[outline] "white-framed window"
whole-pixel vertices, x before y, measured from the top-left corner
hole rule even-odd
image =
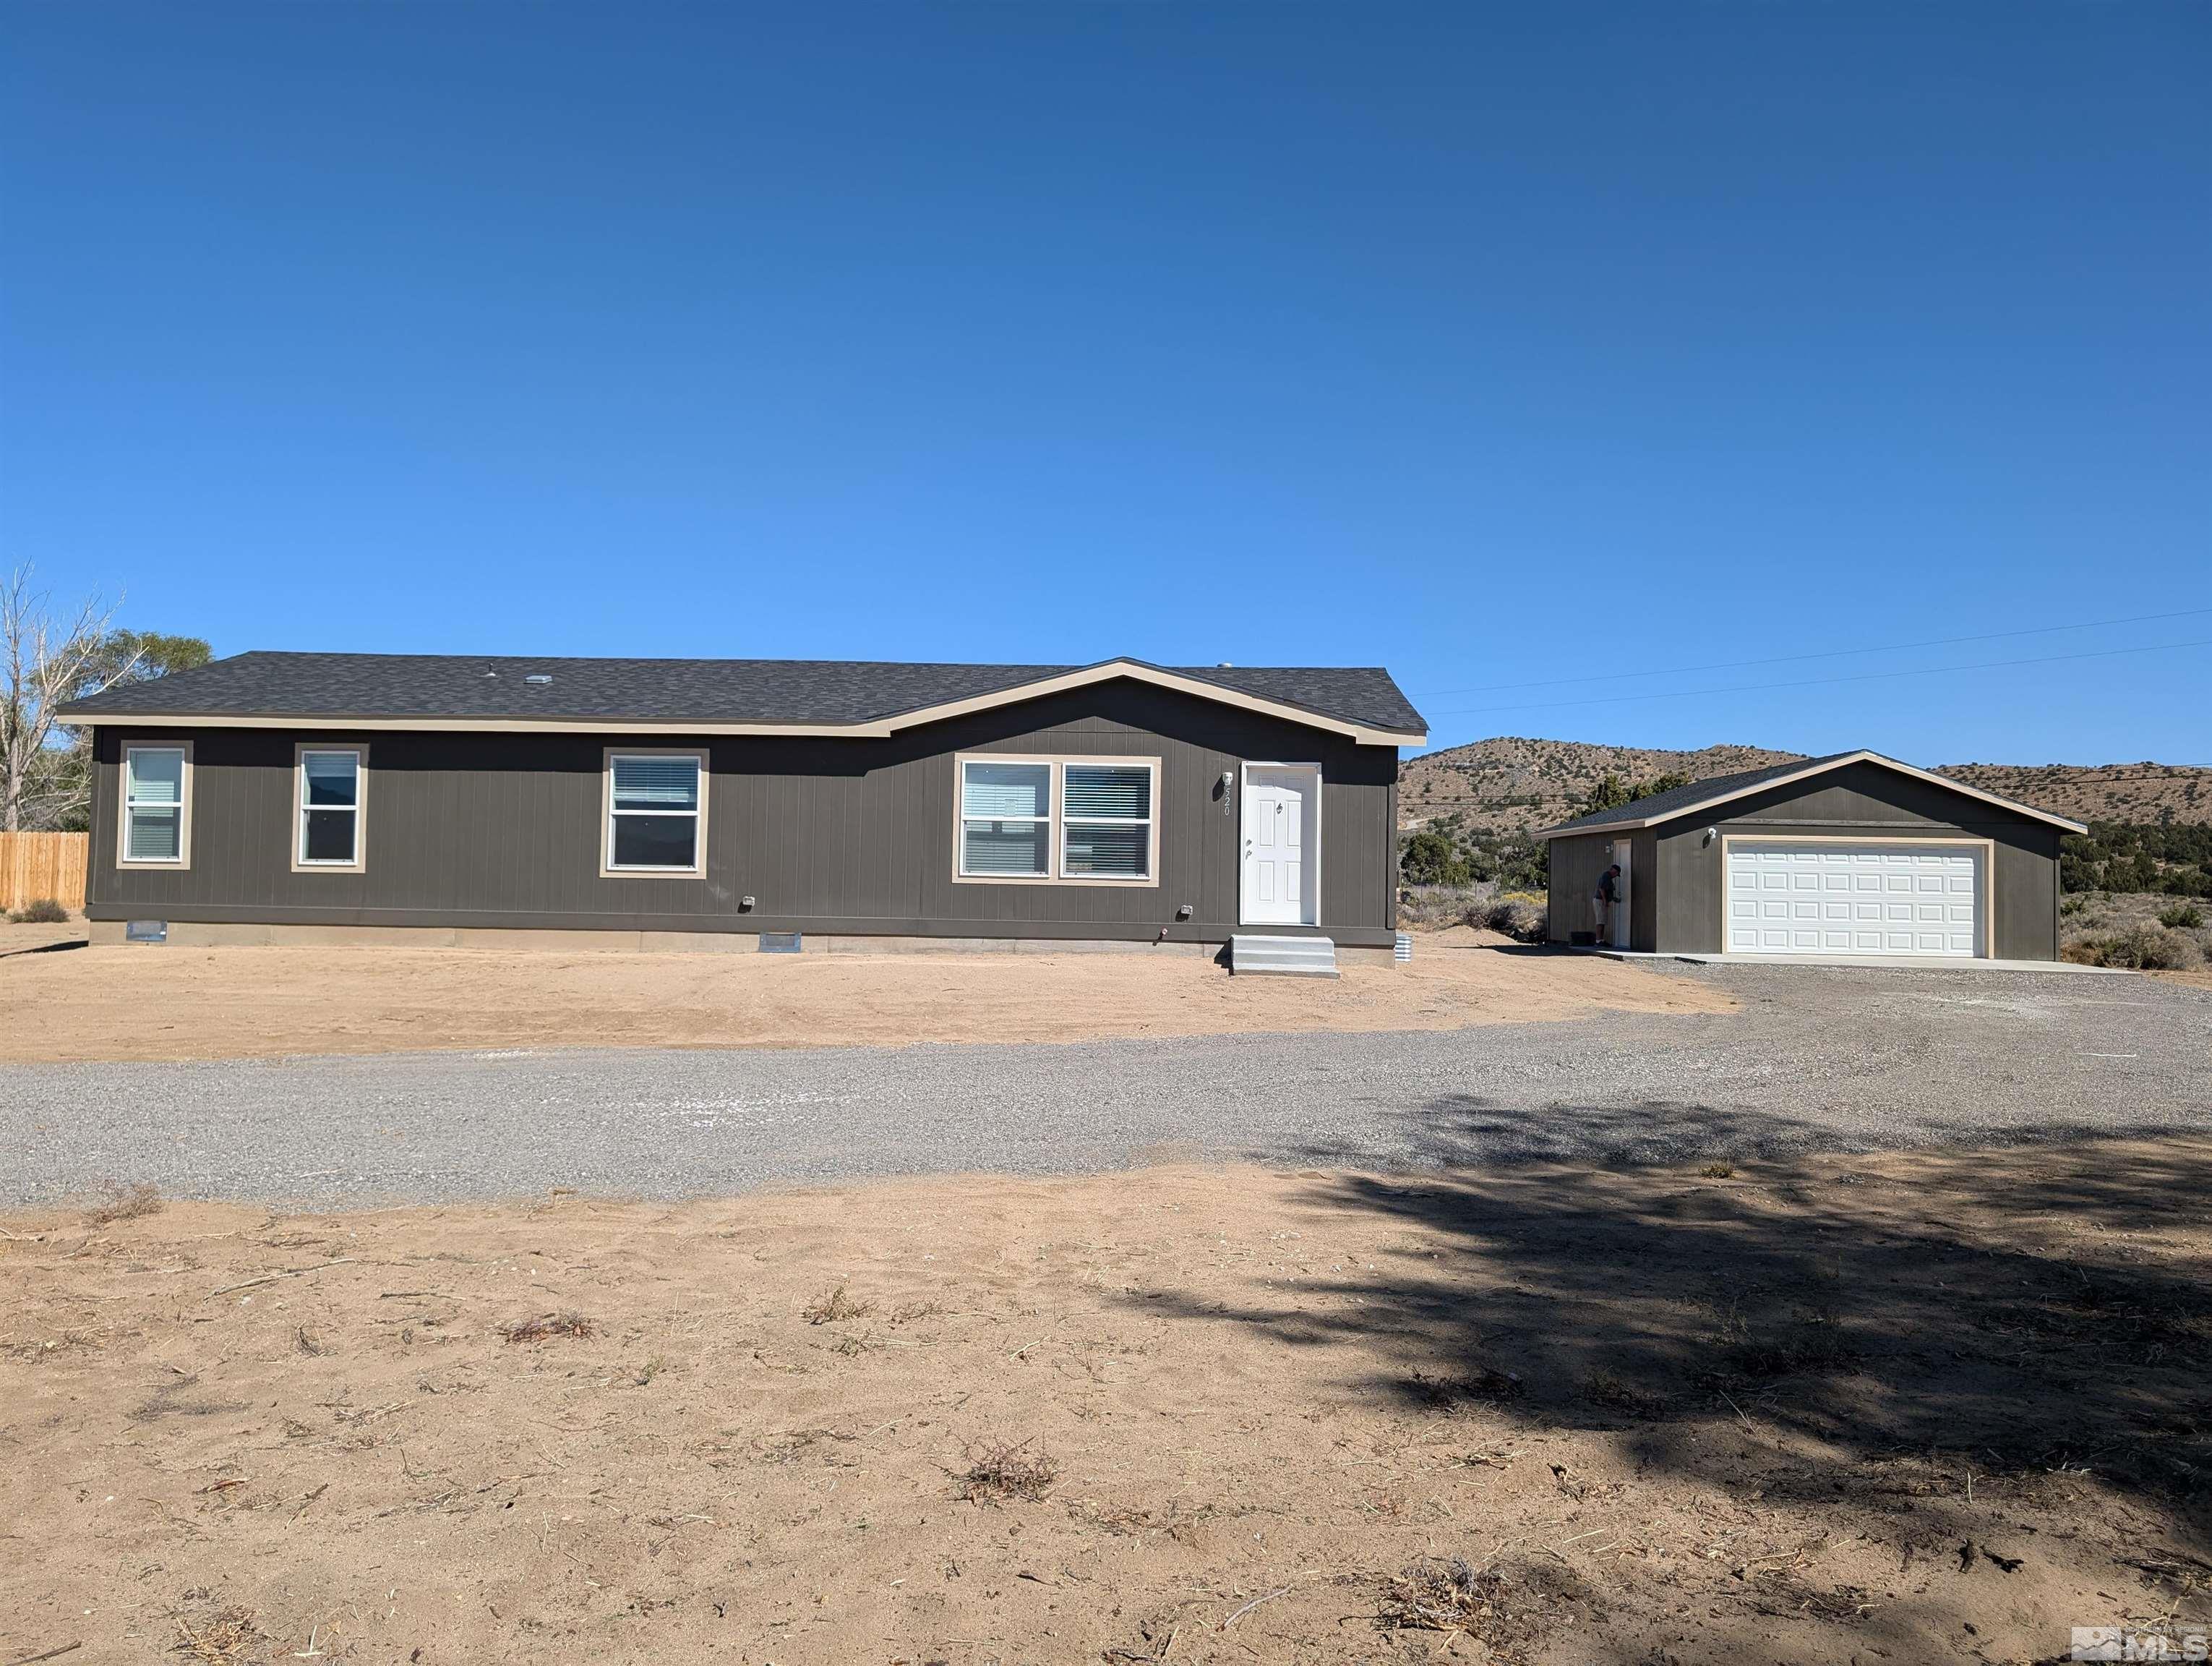
[[[1049,878],[1051,872],[1053,766],[1048,762],[1000,762],[986,759],[967,759],[961,762],[961,836],[959,872],[963,878]]]
[[[696,752],[610,751],[606,756],[606,818],[602,873],[693,877],[704,872],[706,767],[704,756]]]
[[[152,866],[181,867],[188,865],[191,774],[190,751],[187,745],[130,745],[124,748],[118,862],[122,866]]]
[[[365,866],[365,807],[368,758],[361,747],[301,746],[298,750],[295,769],[294,865],[297,870],[322,869],[359,872]]]
[[[965,881],[1094,885],[1157,885],[1159,759],[1152,757],[1044,757],[983,754],[958,756],[955,879]]]

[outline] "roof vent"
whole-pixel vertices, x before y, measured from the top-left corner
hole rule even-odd
[[[483,673],[483,678],[496,679],[499,675],[495,669],[487,668]]]
[[[554,680],[550,673],[532,673],[526,675],[524,679],[526,684],[541,685],[549,684]]]
[[[1217,663],[1217,669],[1229,669],[1233,668],[1233,662],[1224,661]]]

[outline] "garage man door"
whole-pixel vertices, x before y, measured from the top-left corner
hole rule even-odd
[[[1984,849],[1980,847],[1898,842],[1814,842],[1774,843],[1730,839],[1726,846],[1727,950],[1730,952],[1972,958],[1981,953]]]

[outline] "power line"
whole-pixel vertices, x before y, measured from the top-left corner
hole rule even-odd
[[[1946,666],[1856,674],[1828,678],[1727,687],[1656,691],[1481,708],[1450,708],[1428,714],[1433,717],[1488,713],[1551,709],[1564,707],[1670,698],[1691,697],[1799,688],[2107,658],[2212,646],[2212,638],[2191,641]]]
[[[1599,673],[1561,678],[1424,690],[1423,697],[1585,684],[1598,681],[1693,673],[1709,670],[1741,668],[2014,638],[2030,635],[2212,615],[2212,607],[2156,614],[1873,647],[1845,648],[1747,660],[1641,671]]]

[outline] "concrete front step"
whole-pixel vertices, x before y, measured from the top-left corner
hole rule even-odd
[[[1339,976],[1334,940],[1322,937],[1288,937],[1239,933],[1231,935],[1230,961],[1232,975],[1255,974],[1332,977]]]

